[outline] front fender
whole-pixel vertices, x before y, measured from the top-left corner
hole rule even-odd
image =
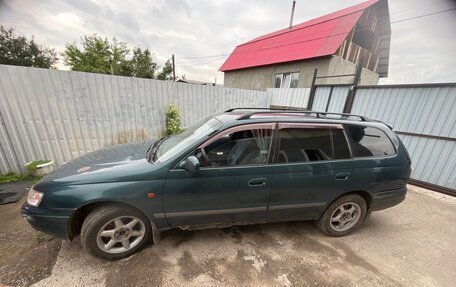
[[[116,202],[126,204],[139,210],[150,219],[154,222],[157,228],[161,229],[169,227],[164,218],[155,218],[153,214],[157,214],[163,213],[163,193],[164,179],[156,179],[156,180],[121,182],[98,183],[78,185],[56,186],[49,186],[44,190],[39,190],[45,193],[39,208],[46,209],[65,209],[80,210],[86,206],[106,202]]]

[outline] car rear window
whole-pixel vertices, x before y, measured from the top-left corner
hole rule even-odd
[[[352,150],[353,156],[356,157],[383,156],[390,156],[396,153],[395,149],[391,141],[385,133],[379,129],[370,127],[357,126],[351,125],[346,125],[347,134]]]
[[[320,128],[284,128],[280,130],[280,139],[279,162],[283,163],[298,162],[308,162],[350,158],[350,154],[346,140],[342,129]]]

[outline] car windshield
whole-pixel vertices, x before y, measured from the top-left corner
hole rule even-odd
[[[182,133],[173,135],[160,141],[152,158],[152,162],[163,162],[173,157],[184,149],[194,144],[203,138],[208,136],[216,131],[222,126],[222,122],[212,117],[203,120],[194,125],[183,132]]]

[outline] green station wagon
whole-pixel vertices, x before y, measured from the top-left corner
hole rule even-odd
[[[154,141],[121,145],[92,152],[66,163],[44,178],[31,189],[21,212],[34,228],[70,241],[80,234],[83,249],[97,257],[113,260],[128,256],[144,247],[152,240],[157,244],[161,232],[174,228],[191,229],[222,227],[239,224],[305,220],[315,220],[318,228],[328,236],[343,236],[357,228],[371,212],[397,205],[405,199],[407,181],[411,172],[411,163],[408,153],[390,125],[357,115],[286,110],[250,109],[232,109],[204,120],[182,133]]]

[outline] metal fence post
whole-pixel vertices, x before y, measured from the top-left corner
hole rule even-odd
[[[356,70],[352,86],[351,86],[347,96],[343,111],[345,113],[350,113],[351,111],[355,96],[356,92],[356,88],[360,80],[364,61],[364,55],[361,55],[357,64],[356,69]]]
[[[314,72],[313,78],[312,80],[311,87],[308,104],[307,107],[308,110],[312,110],[312,108],[314,100],[316,88],[315,83],[317,78],[318,70],[319,69],[315,69]]]

